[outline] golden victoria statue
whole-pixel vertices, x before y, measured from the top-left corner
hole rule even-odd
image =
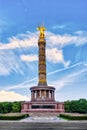
[[[40,32],[40,34],[39,38],[44,38],[45,36],[44,31],[47,29],[43,26],[38,26],[37,30],[41,31]]]

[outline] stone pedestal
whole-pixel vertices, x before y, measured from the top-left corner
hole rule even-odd
[[[51,112],[56,113],[56,112],[60,113],[64,112],[64,103],[60,102],[54,102],[56,101],[52,102],[49,102],[51,101],[45,102],[47,101],[43,102],[42,101],[40,102],[24,102],[22,103],[22,107],[21,112],[24,113],[34,112],[32,113],[37,112]]]
[[[55,88],[50,86],[35,86],[30,88],[31,92],[31,101],[29,102],[24,102],[22,103],[22,107],[21,111],[22,113],[37,112],[60,112],[58,113],[64,112],[64,103],[60,102],[56,102],[54,98],[55,97],[54,93],[55,95]]]

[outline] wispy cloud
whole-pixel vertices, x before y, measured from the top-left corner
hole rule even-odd
[[[87,35],[87,31],[82,30],[84,31],[81,30],[79,30],[73,33],[76,35],[85,36]]]
[[[77,66],[82,65],[82,62],[78,62],[80,63],[77,63],[67,67],[68,68],[59,69],[48,73],[48,75],[52,75],[58,72],[59,72],[70,69]]]
[[[28,88],[32,86],[33,84],[34,86],[34,83],[37,79],[37,77],[35,77],[29,80],[24,82],[17,85],[12,86],[4,88],[4,90],[13,90],[23,88]],[[29,86],[29,84],[30,84],[30,85]]]
[[[17,55],[16,55],[11,51],[0,51],[0,75],[8,75],[13,72],[23,74],[23,69],[21,69],[22,65],[21,61],[19,60],[21,59],[18,59]]]
[[[14,86],[6,87],[5,90],[12,90],[22,88],[28,88],[32,86],[33,85],[35,84],[33,82],[37,80],[37,77],[34,77],[34,78],[24,82],[20,84]],[[68,70],[72,68],[82,64],[83,63],[79,63],[75,64],[66,68],[62,69],[59,69],[48,73],[47,75],[49,76],[50,75],[54,75],[56,73],[61,72],[61,74],[64,70]],[[29,86],[29,84],[30,84],[30,85]]]
[[[67,84],[65,83],[75,82],[73,81],[77,78],[74,77],[77,77],[82,73],[87,71],[86,65],[87,67],[87,65],[83,64],[85,63],[79,62],[81,63],[77,63],[68,67],[63,69],[59,69],[52,72],[50,72],[49,71],[48,76],[53,75],[57,73],[58,75],[59,72],[63,73],[63,76],[58,80],[57,80],[50,82],[51,85],[58,86],[56,89],[59,90]],[[5,90],[13,90],[21,88],[29,88],[34,85],[34,81],[36,84],[37,78],[38,77],[34,77],[34,78],[25,82],[14,86],[6,87]],[[66,71],[66,73],[63,72]]]
[[[38,32],[30,33],[32,32],[28,32],[25,34],[20,34],[16,37],[14,37],[10,38],[8,43],[0,43],[0,75],[8,75],[13,72],[19,73],[22,74],[24,73],[25,67],[27,64],[27,67],[31,66],[26,63],[29,62],[27,63],[35,61],[39,58],[37,58],[37,54],[34,53],[37,53],[30,50],[33,50],[35,46],[36,48],[38,41]],[[87,35],[84,34],[84,31],[80,31],[82,30],[76,32],[72,35],[68,34],[60,35],[60,34],[58,35],[50,32],[46,32],[46,36],[47,48],[46,50],[47,54],[47,60],[51,63],[61,63],[66,67],[70,65],[70,61],[65,61],[63,51],[63,47],[69,44],[74,44],[78,46],[79,45],[86,44],[87,42]],[[26,53],[23,52],[24,47],[27,51],[28,48],[28,52]],[[17,54],[18,52],[19,54],[19,55]],[[21,54],[20,52],[21,50]],[[32,49],[31,48],[32,46]],[[15,51],[17,52],[14,52]]]
[[[54,29],[63,29],[68,25],[55,25],[51,28]]]
[[[75,83],[75,81],[83,74],[81,73],[87,72],[87,68],[85,64],[83,63],[78,63],[73,65],[69,67],[68,68],[68,69],[66,69],[66,74],[64,73],[62,77],[60,79],[50,83],[54,86],[57,86],[56,90],[57,88],[57,92],[58,91],[64,87],[66,87],[68,85]],[[65,70],[59,70],[63,72]],[[53,74],[57,72],[56,70],[54,73],[53,71]],[[69,72],[67,71],[68,70],[69,70]],[[77,66],[77,70],[76,68]],[[52,74],[51,72],[50,74]]]
[[[9,25],[7,24],[5,20],[0,18],[0,34],[5,30],[6,30]]]
[[[78,68],[77,71],[73,71],[72,70],[69,73],[67,73],[67,75],[65,76],[64,74],[63,77],[60,80],[55,80],[55,81],[50,82],[50,84],[56,87],[56,96],[58,92],[60,94],[59,90],[61,90],[63,87],[67,87],[67,85],[69,85],[75,83],[75,81],[77,81],[78,77],[83,74],[84,72],[87,72],[87,68],[86,67],[87,65],[85,65],[83,63],[78,63],[73,65],[69,67],[68,68],[69,71],[71,68],[73,68],[73,70],[74,70],[75,67],[77,66],[80,66],[81,67],[81,69]],[[0,101],[20,101],[20,100],[23,101],[23,100],[29,100],[29,98],[27,96],[24,96],[16,93],[12,91],[9,91],[9,90],[16,90],[16,89],[20,89],[20,88],[29,88],[34,85],[33,83],[35,80],[37,80],[37,77],[34,78],[18,85],[15,86],[12,86],[12,87],[8,87],[5,90],[2,90],[0,91]],[[54,73],[59,72],[61,71],[62,74],[64,70],[62,70],[61,69],[59,71],[54,71],[53,73],[50,73],[47,75],[54,74]],[[60,100],[58,99],[58,96],[56,97],[56,99]],[[81,67],[82,65],[83,64],[83,67]],[[62,99],[65,100],[66,98]]]

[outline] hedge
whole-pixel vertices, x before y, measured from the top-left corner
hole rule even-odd
[[[60,114],[59,117],[71,120],[87,120],[87,115],[77,116],[72,115]]]
[[[21,114],[23,115],[12,116],[0,115],[0,120],[17,120],[25,118],[29,116],[28,114]]]

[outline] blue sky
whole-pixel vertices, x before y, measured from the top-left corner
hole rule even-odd
[[[30,100],[30,93],[29,88],[32,86],[37,85],[38,79],[38,47],[37,45],[39,33],[36,29],[38,25],[44,24],[47,29],[45,33],[46,39],[46,47],[47,69],[47,77],[48,85],[52,85],[55,86],[56,90],[55,94],[56,100],[61,101],[71,100],[83,98],[87,98],[87,93],[86,95],[87,89],[87,6],[87,0],[14,0],[16,1],[8,0],[0,0],[0,101]]]

